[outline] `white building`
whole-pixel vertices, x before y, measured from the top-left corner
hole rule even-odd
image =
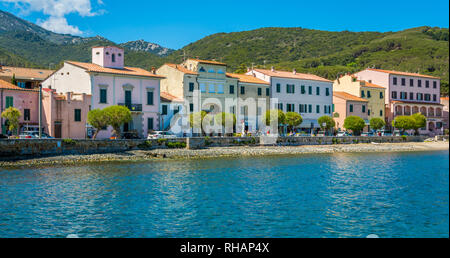
[[[132,122],[123,125],[122,132],[134,131],[141,137],[145,137],[149,130],[156,130],[160,128],[159,122],[160,82],[164,77],[140,68],[128,67],[124,67],[124,50],[113,46],[107,47],[92,47],[92,63],[86,63],[71,61],[65,61],[63,67],[58,70],[48,77],[42,84],[44,88],[48,88],[55,89],[57,93],[64,93],[68,92],[79,93],[84,93],[92,95],[90,109],[101,109],[113,105],[122,105],[126,106],[131,110],[133,119]],[[111,136],[112,127],[100,132],[97,138],[107,138]]]
[[[160,130],[165,131],[169,131],[179,136],[184,136],[183,131],[183,126],[187,126],[188,121],[185,117],[181,117],[187,114],[184,105],[184,100],[176,97],[170,94],[165,92],[160,92],[160,108],[161,112],[160,121],[160,126],[161,124]],[[180,116],[175,116],[178,114]]]
[[[270,83],[271,102],[270,103],[271,108],[277,108],[285,112],[297,112],[302,116],[303,121],[299,128],[303,130],[310,131],[314,129],[320,128],[317,119],[325,115],[332,116],[333,92],[333,82],[318,76],[310,74],[297,73],[294,69],[293,72],[272,70],[258,69],[249,70],[246,75],[254,75],[255,77]]]

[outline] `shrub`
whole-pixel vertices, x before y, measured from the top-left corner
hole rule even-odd
[[[124,106],[114,105],[104,108],[103,111],[107,121],[107,124],[110,125],[113,129],[113,134],[117,136],[116,137],[120,139],[121,135],[121,130],[120,128],[123,124],[128,122],[132,120],[131,111],[126,107]]]
[[[379,118],[372,118],[370,121],[370,127],[375,130],[379,130],[383,128],[385,125],[385,121],[383,119]]]
[[[104,110],[97,109],[93,109],[88,112],[87,121],[92,127],[96,129],[93,135],[93,139],[96,139],[97,136],[100,131],[108,126],[108,120],[106,115],[106,111],[105,113]]]
[[[13,107],[9,107],[1,113],[1,117],[5,118],[8,122],[8,130],[12,132],[16,131],[19,127],[19,118],[20,118],[22,114],[21,113],[18,109]]]
[[[353,134],[358,136],[365,126],[365,123],[363,119],[357,116],[348,116],[344,121],[344,128],[346,128],[348,130],[352,130]]]
[[[186,143],[184,142],[168,142],[167,145],[168,148],[186,148]]]
[[[335,122],[333,118],[325,115],[318,118],[318,122],[322,130],[326,130],[327,131],[335,127]],[[325,126],[322,125],[325,123]]]
[[[406,130],[412,129],[414,128],[416,123],[415,119],[410,116],[397,116],[393,122],[392,120],[392,126],[395,128],[401,129],[402,132]]]
[[[158,139],[157,142],[159,145],[162,145],[168,141],[167,139],[161,138],[162,139]]]
[[[75,145],[76,143],[76,141],[72,139],[63,139],[62,142],[66,145]]]
[[[144,149],[151,148],[152,146],[152,142],[147,140],[148,141],[144,141],[144,142],[139,144],[138,147],[142,149]]]
[[[291,130],[292,132],[294,128],[295,127],[301,124],[303,120],[300,114],[299,114],[295,112],[287,112],[285,115],[285,121],[287,125],[288,125]]]

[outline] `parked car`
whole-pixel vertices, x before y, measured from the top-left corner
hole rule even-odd
[[[408,136],[410,135],[406,132],[400,132],[399,130],[395,130],[393,134],[393,136]]]
[[[139,139],[138,133],[135,131],[131,131],[129,132],[125,132],[121,133],[121,138],[124,139]]]
[[[153,139],[170,138],[176,138],[177,136],[170,132],[166,131],[154,131],[153,133],[149,133],[147,137],[147,139]]]
[[[326,135],[326,132],[324,131],[320,131],[315,135],[318,136],[322,136],[322,137]]]
[[[22,132],[19,136],[20,139],[38,139],[39,137],[39,132],[33,131],[24,131],[26,132]],[[41,138],[44,139],[48,139],[55,138],[43,132],[41,134]]]
[[[390,131],[384,130],[379,131],[381,132],[381,136],[392,136],[392,132]]]
[[[362,134],[361,132],[361,136],[366,137],[371,137],[375,135],[373,132],[363,132]]]
[[[343,131],[339,131],[336,136],[339,137],[351,136],[351,134],[347,133],[349,132]]]

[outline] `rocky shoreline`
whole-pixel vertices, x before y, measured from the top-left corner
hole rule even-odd
[[[13,161],[0,161],[0,167],[17,167],[26,168],[32,166],[75,165],[79,165],[84,163],[132,161],[145,161],[168,160],[191,159],[199,159],[225,157],[240,157],[263,156],[290,155],[295,155],[321,153],[339,153],[360,152],[364,153],[377,152],[401,152],[449,150],[449,142],[410,142],[406,143],[353,144],[321,145],[283,146],[262,146],[218,147],[197,150],[181,149],[135,150],[117,153],[94,154],[84,155],[68,155],[45,157],[38,157]]]

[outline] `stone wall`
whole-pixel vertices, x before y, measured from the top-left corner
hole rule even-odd
[[[106,153],[120,152],[130,150],[147,150],[174,147],[169,143],[179,143],[186,144],[187,149],[195,149],[209,147],[248,146],[272,145],[283,146],[317,145],[334,144],[345,144],[368,143],[372,142],[381,143],[422,142],[428,137],[420,136],[410,136],[406,137],[260,137],[206,137],[148,140],[71,140],[49,139],[0,139],[0,159],[16,159],[28,156],[50,155],[73,154],[83,154]]]

